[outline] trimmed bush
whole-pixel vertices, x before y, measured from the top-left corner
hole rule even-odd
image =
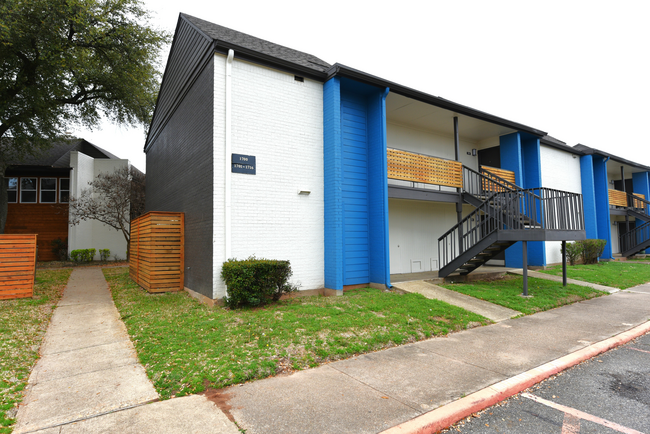
[[[593,264],[598,262],[598,258],[603,254],[604,248],[606,244],[606,240],[596,239],[588,239],[580,242],[582,245],[582,258],[584,264]]]
[[[221,277],[228,287],[228,296],[224,298],[225,305],[231,308],[236,308],[246,306],[258,306],[279,300],[282,294],[296,291],[298,287],[288,283],[292,273],[289,261],[258,259],[253,256],[243,260],[230,259],[223,263]]]
[[[581,242],[577,241],[578,242],[568,243],[566,245],[566,255],[567,259],[572,266],[576,264],[577,259],[581,256],[582,252],[582,246]],[[562,252],[562,247],[560,247],[560,251]]]
[[[100,249],[99,252],[101,261],[106,261],[109,259],[110,255],[110,249]]]
[[[78,262],[91,262],[93,259],[97,249],[77,249],[70,252],[70,256],[73,261]]]

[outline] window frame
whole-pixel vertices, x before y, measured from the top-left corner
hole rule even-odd
[[[39,196],[38,191],[39,181],[39,177],[20,177],[19,186],[19,203],[32,204],[37,204],[38,202]],[[23,179],[32,179],[36,180],[35,185],[36,188],[34,190],[28,189],[23,189],[22,182]],[[34,191],[35,193],[35,199],[32,203],[32,201],[23,201],[23,191],[28,192]]]
[[[53,204],[57,203],[58,193],[58,182],[56,177],[38,177],[38,196],[39,202],[37,203]],[[54,189],[47,189],[43,190],[42,181],[48,179],[54,180]],[[54,197],[53,201],[43,201],[43,192],[51,192],[54,191]]]
[[[10,177],[4,177],[7,183],[7,192],[9,196],[9,192],[15,192],[16,196],[14,201],[9,200],[8,196],[7,199],[8,203],[18,203],[19,197],[19,177],[16,177],[12,176]],[[10,189],[9,186],[9,180],[12,179],[16,179],[16,185],[15,189]]]
[[[70,187],[70,178],[66,178],[62,177],[61,178],[57,178],[59,179],[58,186],[59,187],[58,194],[59,203],[69,203]],[[63,192],[67,192],[68,194],[68,200],[64,201],[62,200],[61,196]],[[63,179],[68,181],[68,187],[67,189],[63,189],[61,184],[62,184]]]

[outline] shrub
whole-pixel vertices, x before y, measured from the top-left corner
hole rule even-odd
[[[110,249],[100,249],[99,252],[101,261],[106,261],[109,259],[110,255]]]
[[[606,244],[606,240],[594,239],[589,239],[581,241],[582,247],[582,258],[584,264],[593,264],[598,262],[598,258],[603,254],[604,248]]]
[[[582,252],[582,245],[580,241],[575,242],[566,244],[566,256],[571,266],[575,265],[577,259],[581,256]],[[559,250],[562,250],[561,246]]]
[[[253,256],[243,260],[230,259],[223,263],[221,276],[228,287],[228,296],[224,298],[224,303],[231,308],[246,306],[257,306],[279,300],[282,294],[296,291],[297,287],[288,282],[292,272],[289,261],[258,259]]]
[[[78,262],[88,262],[92,261],[96,252],[96,249],[76,249],[69,254],[73,261]]]
[[[51,241],[52,251],[53,255],[54,254],[58,257],[60,261],[68,261],[68,239],[63,240],[60,238]]]

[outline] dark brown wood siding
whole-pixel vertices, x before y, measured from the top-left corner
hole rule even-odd
[[[40,204],[36,203],[32,204],[10,203],[8,206],[8,211],[7,222],[5,228],[5,234],[37,234],[38,261],[46,261],[59,260],[52,252],[52,247],[51,242],[58,238],[65,240],[68,236],[68,204]]]

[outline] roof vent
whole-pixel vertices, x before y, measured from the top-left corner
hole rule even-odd
[[[294,78],[294,80],[300,82],[304,82],[304,77],[295,75]]]

